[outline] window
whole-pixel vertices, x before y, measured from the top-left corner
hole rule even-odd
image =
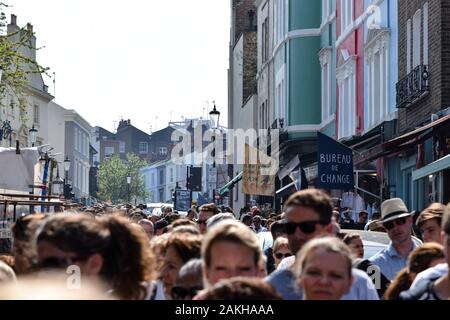
[[[164,183],[164,172],[165,171],[161,170],[159,172],[159,185],[163,185]]]
[[[411,29],[412,23],[410,19],[407,22],[407,61],[407,73],[408,75],[411,71],[412,70],[411,65]]]
[[[274,107],[277,111],[278,113],[279,119],[285,119],[286,115],[286,110],[285,89],[285,66],[283,63],[283,65],[277,73],[275,79],[275,98],[274,103],[275,103]]]
[[[159,154],[161,155],[165,155],[163,156],[167,155],[167,147],[159,147]]]
[[[149,186],[152,187],[154,186],[154,173],[152,173],[150,178],[150,182]]]
[[[420,61],[421,35],[421,11],[420,9],[414,14],[413,21],[413,31],[412,36],[413,36],[412,40],[413,48],[412,68],[414,69],[416,67],[420,65]]]
[[[353,136],[356,132],[356,128],[357,124],[356,119],[356,78],[355,74],[356,66],[356,57],[354,56],[349,58],[337,71],[337,78],[339,90],[339,126],[338,133],[339,139]]]
[[[332,72],[331,68],[331,64],[332,52],[331,48],[323,48],[319,53],[319,58],[321,66],[322,88],[322,122],[329,120],[332,115],[332,105],[331,101],[332,97],[331,91],[332,85],[331,72]]]
[[[122,154],[126,153],[125,152],[125,142],[120,142],[119,145],[119,152]]]
[[[33,108],[33,123],[36,124],[40,124],[40,106],[38,105],[34,105]]]
[[[262,25],[261,44],[261,49],[262,63],[265,63],[269,58],[269,27],[268,18],[266,17]]]
[[[378,124],[388,114],[389,96],[389,31],[385,29],[380,31],[375,31],[378,33],[370,39],[366,47],[365,52],[368,65],[368,129]]]
[[[285,0],[275,0],[274,5],[274,42],[276,45],[280,43],[284,38],[285,32]]]
[[[105,147],[105,157],[109,157],[113,155],[115,151],[114,148],[115,147]]]
[[[172,178],[174,178],[173,173],[173,168],[170,168],[170,172],[169,170],[170,174],[170,181],[172,184],[174,179]]]
[[[139,153],[142,154],[148,154],[148,143],[146,142],[140,142],[139,145]]]
[[[353,0],[341,0],[341,34],[343,34],[351,25],[353,21]]]
[[[322,24],[323,24],[327,21],[330,14],[330,11],[331,9],[329,0],[322,0]]]
[[[423,63],[424,65],[428,65],[429,54],[428,51],[429,38],[428,25],[428,2],[426,2],[423,7]]]

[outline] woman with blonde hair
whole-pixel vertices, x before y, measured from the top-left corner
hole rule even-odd
[[[325,237],[311,240],[301,249],[297,256],[296,264],[293,266],[297,277],[298,284],[303,290],[303,296],[304,300],[339,300],[350,291],[353,282],[351,250],[340,240],[333,237]]]
[[[292,256],[292,253],[289,247],[288,239],[284,237],[280,237],[275,240],[275,241],[272,248],[273,248],[273,255],[272,253],[275,263],[275,267],[277,268],[283,259]]]

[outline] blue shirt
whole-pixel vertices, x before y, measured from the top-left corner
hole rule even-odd
[[[379,267],[381,272],[390,280],[392,281],[401,270],[407,266],[408,255],[404,257],[400,255],[394,247],[391,242],[388,247],[384,249],[370,258],[368,259]],[[412,247],[410,251],[411,252],[423,244],[414,239],[412,241]]]
[[[303,298],[302,290],[298,285],[294,274],[288,269],[283,269],[281,270],[277,270],[268,277],[266,279],[267,282],[274,287],[284,300],[302,300]],[[379,296],[371,279],[366,273],[360,270],[353,269],[352,274],[354,278],[354,282],[349,292],[340,299],[342,300],[379,300]]]

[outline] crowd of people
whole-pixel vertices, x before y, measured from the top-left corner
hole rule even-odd
[[[12,226],[13,243],[11,253],[0,256],[0,287],[8,289],[0,290],[0,299],[41,298],[151,300],[269,300],[443,300],[450,299],[450,205],[435,203],[420,213],[411,212],[399,197],[382,202],[379,213],[369,215],[363,210],[353,218],[349,211],[336,205],[326,192],[316,189],[308,189],[292,194],[279,213],[263,213],[258,207],[248,208],[236,215],[231,208],[209,204],[194,206],[183,216],[170,207],[162,208],[161,212],[147,212],[145,206],[98,204],[92,207],[71,208],[59,213],[45,214],[32,214],[20,217]],[[369,258],[366,253],[362,233],[382,231],[391,242],[383,249]],[[270,247],[264,245],[268,234],[271,239]]]

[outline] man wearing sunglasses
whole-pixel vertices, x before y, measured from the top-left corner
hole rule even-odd
[[[308,189],[297,192],[290,197],[285,204],[284,229],[288,239],[289,246],[292,252],[293,256],[284,259],[276,270],[266,279],[277,291],[282,296],[284,300],[298,300],[302,299],[302,292],[296,282],[294,274],[291,270],[296,258],[295,256],[306,243],[312,239],[327,235],[333,235],[333,227],[331,221],[333,207],[331,198],[325,192],[315,189]],[[368,275],[361,271],[353,269],[353,276],[355,280],[349,293],[343,297],[343,300],[378,300],[379,298],[374,286]]]
[[[409,212],[404,202],[399,198],[394,198],[385,201],[382,203],[381,210],[382,217],[378,224],[382,225],[391,241],[388,247],[384,249],[369,259],[374,264],[378,266],[383,274],[390,280],[394,279],[400,270],[407,266],[407,258],[411,252],[422,244],[422,243],[416,240],[413,241],[412,233],[413,219],[414,212]]]
[[[213,216],[218,214],[219,212],[217,206],[213,203],[209,204],[205,204],[200,207],[199,217],[197,221],[199,228],[201,234],[205,234],[207,230],[207,225],[208,219],[209,219]]]

